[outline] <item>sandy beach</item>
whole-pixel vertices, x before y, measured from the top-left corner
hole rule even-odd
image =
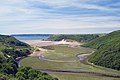
[[[55,41],[50,41],[36,40],[26,40],[22,41],[32,46],[44,46],[57,45],[64,44],[74,46],[78,46],[82,44],[83,43],[80,43],[76,41],[70,42],[65,41],[67,40]]]

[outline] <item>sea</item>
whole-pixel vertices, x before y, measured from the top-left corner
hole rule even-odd
[[[12,37],[13,35],[16,39],[21,40],[47,40],[50,36],[51,38],[52,34],[13,34]]]

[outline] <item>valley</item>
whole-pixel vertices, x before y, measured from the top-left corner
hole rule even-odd
[[[59,78],[59,80],[81,80],[79,79],[84,80],[101,80],[103,77],[103,80],[108,80],[106,79],[113,80],[119,80],[120,75],[120,72],[115,70],[106,68],[92,64],[88,62],[89,55],[90,55],[96,50],[94,49],[84,47],[80,46],[84,44],[82,43],[77,44],[77,48],[76,45],[72,45],[70,44],[75,42],[71,42],[67,44],[64,41],[64,44],[62,44],[61,45],[60,41],[56,42],[58,41],[52,43],[60,43],[60,44],[52,44],[48,46],[47,47],[45,43],[45,46],[37,45],[37,47],[35,43],[30,43],[33,47],[37,48],[36,49],[35,53],[36,52],[38,56],[35,55],[31,56],[28,57],[22,60],[21,61],[21,66],[28,66],[33,68],[34,69],[39,70],[43,72],[49,73],[51,75]],[[39,44],[40,40],[39,42],[36,44]],[[73,76],[74,78],[71,77]],[[38,55],[39,54],[41,55]]]

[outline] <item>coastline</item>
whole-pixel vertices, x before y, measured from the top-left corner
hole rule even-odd
[[[45,40],[21,40],[21,41],[26,43],[32,46],[43,46],[56,45],[66,44],[66,45],[79,46],[83,44],[76,41],[70,42],[69,42],[63,39],[64,40],[59,41],[55,41]]]

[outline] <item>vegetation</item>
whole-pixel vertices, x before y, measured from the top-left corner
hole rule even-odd
[[[66,61],[78,60],[76,56],[76,54],[80,53],[78,54],[88,53],[92,52],[92,48],[91,50],[88,48],[81,47],[77,48],[72,48],[65,45],[56,45],[52,46],[54,48],[54,50],[50,50],[48,48],[48,51],[44,54],[45,58],[54,60],[58,60],[58,62],[56,61],[47,61],[41,60],[37,57],[29,57],[22,59],[21,64],[22,66],[31,67],[34,69],[38,70],[42,69],[43,70],[63,70],[68,71],[66,70],[71,71],[79,71],[92,72],[101,73],[113,75],[119,75],[120,73],[120,72],[115,70],[102,67],[96,66],[87,65],[80,62],[68,62]],[[95,77],[87,76],[79,74],[80,75],[76,74],[72,74],[70,73],[68,74],[52,73],[51,75],[56,77],[60,80],[102,80],[100,79],[105,80],[120,80],[116,78],[109,78],[111,77],[105,78],[107,77]],[[59,61],[63,61],[64,62],[59,62]]]
[[[80,46],[75,48],[65,45],[55,45],[51,46],[51,47],[55,50],[50,50],[49,48],[45,55],[45,57],[49,59],[60,60],[78,60],[78,58],[76,56],[79,54],[91,53],[93,50],[89,48],[80,47]],[[49,46],[49,47],[50,47],[50,46]]]
[[[17,71],[18,66],[15,60],[18,56],[19,57],[25,56],[31,53],[30,52],[31,47],[27,44],[19,41],[13,37],[9,36],[0,35],[0,72],[6,74],[10,74],[14,75]]]
[[[45,69],[52,70],[63,70],[68,71],[66,70],[71,71],[79,71],[92,72],[96,72],[108,74],[111,74],[116,75],[114,74],[119,75],[120,73],[120,72],[117,72],[117,71],[105,68],[102,68],[94,67],[90,65],[86,65],[82,63],[78,62],[56,62],[40,60],[38,57],[28,57],[26,58],[21,61],[21,65],[27,67],[32,67],[34,69],[39,70],[43,69],[41,70],[47,70]]]
[[[53,46],[42,46],[41,48],[49,50],[55,50]]]
[[[17,77],[15,78],[18,78],[20,80],[59,80],[57,78],[53,78],[53,77],[46,73],[43,73],[39,71],[33,70],[32,68],[28,67],[20,67],[18,70],[18,71],[15,76]]]
[[[57,78],[53,79],[55,78],[53,78],[49,75],[45,73],[42,73],[38,71],[34,70],[33,69],[28,67],[24,67],[18,68],[18,66],[17,61],[16,63],[17,58],[29,55],[31,53],[32,49],[28,44],[21,42],[13,37],[11,36],[0,35],[0,80],[27,80],[25,79],[32,80],[37,80],[35,79],[40,80],[57,80]]]
[[[12,36],[4,35],[0,35],[0,43],[5,46],[8,47],[18,47],[16,46],[21,47],[30,47],[28,44],[21,42],[13,37]]]
[[[67,39],[74,40],[81,42],[87,42],[99,37],[106,35],[104,34],[84,34],[78,35],[80,34],[71,35],[67,34],[69,35],[65,34],[67,35],[63,34],[65,35],[62,34],[60,35],[54,35],[49,38],[49,40],[59,41],[63,39]]]
[[[97,65],[103,66],[108,68],[117,69],[115,70],[120,70],[120,29],[119,31],[115,31],[106,35],[106,36],[101,37],[91,41],[87,44],[85,46],[97,49],[96,51],[91,57],[89,61]]]
[[[7,80],[10,79],[10,77],[8,77],[7,75],[4,75],[4,74],[0,73],[0,80]],[[12,78],[12,77],[11,78]]]
[[[76,56],[78,53],[81,54],[91,53],[93,50],[88,48],[81,47],[77,48],[72,48],[67,46],[61,45],[55,45],[51,47],[54,47],[54,50],[46,50],[48,51],[44,54],[45,58],[53,60],[54,61],[49,61],[41,60],[37,57],[28,57],[21,60],[21,64],[22,66],[31,67],[34,69],[41,70],[41,69],[45,70],[43,69],[54,70],[61,70],[76,71],[81,71],[92,72],[96,72],[108,74],[114,74],[119,75],[120,73],[120,72],[115,70],[102,67],[94,66],[88,64],[88,65],[82,63],[78,61],[79,62],[74,62],[75,60],[79,60]],[[68,61],[74,61],[72,62],[66,62]],[[68,79],[71,80],[73,79]]]
[[[119,78],[115,78],[107,77],[100,77],[96,76],[98,77],[94,76],[91,76],[87,75],[89,76],[85,75],[73,74],[50,74],[55,77],[56,77],[60,80],[119,80]]]

